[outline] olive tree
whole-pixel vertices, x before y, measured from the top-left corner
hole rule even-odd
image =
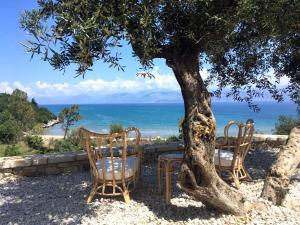
[[[62,127],[64,131],[64,139],[66,139],[67,134],[70,129],[71,126],[75,124],[75,123],[81,119],[81,115],[79,113],[79,106],[77,105],[73,105],[69,108],[65,107],[59,114],[58,119],[59,117],[59,122],[62,123]]]
[[[143,0],[137,1],[115,0],[39,0],[37,9],[25,12],[21,18],[21,25],[32,37],[25,46],[28,52],[40,55],[56,69],[63,70],[71,64],[78,64],[77,75],[84,75],[87,70],[91,69],[96,60],[101,60],[118,69],[125,69],[121,62],[120,49],[124,43],[130,44],[134,56],[138,58],[143,68],[141,75],[152,77],[149,71],[155,58],[166,59],[166,65],[172,69],[179,84],[184,102],[185,114],[183,125],[183,135],[185,146],[185,154],[180,173],[180,188],[208,206],[228,213],[243,214],[247,211],[249,204],[240,193],[230,188],[216,173],[213,160],[216,132],[216,123],[211,107],[211,95],[220,96],[225,87],[227,94],[236,100],[246,102],[254,109],[258,108],[253,102],[253,98],[263,96],[267,92],[278,101],[282,101],[284,92],[288,93],[296,101],[299,97],[299,67],[298,52],[295,47],[299,40],[299,1],[280,0],[274,3],[270,1],[230,0],[219,1],[215,0]],[[199,72],[205,62],[210,65],[210,77],[205,81]],[[288,76],[290,84],[281,90],[277,85],[283,76]],[[210,94],[206,86],[213,83],[219,88]],[[274,71],[274,77],[270,76],[270,71]],[[285,27],[281,27],[281,20]]]

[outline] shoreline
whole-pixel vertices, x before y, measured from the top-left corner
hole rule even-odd
[[[284,135],[266,134],[254,134],[253,136],[253,140],[276,140],[281,139],[279,140],[287,139],[289,135]],[[51,139],[63,139],[64,136],[62,135],[37,135],[43,138],[43,140],[48,141]],[[165,141],[168,139],[160,136],[158,136],[152,137],[154,136],[149,136],[147,137],[142,137],[141,140],[144,141],[154,141],[158,139]],[[220,138],[223,138],[223,135],[217,135],[216,139]],[[134,138],[129,138],[129,140],[134,140]],[[232,137],[231,135],[230,137]]]
[[[50,135],[45,134],[41,135],[37,135],[43,138],[44,140],[57,139],[63,139],[64,136],[62,135]],[[142,137],[141,140],[148,140],[146,141],[151,140],[151,141],[159,139],[161,140],[165,140],[164,141],[168,139],[160,136],[150,136],[148,137]],[[134,138],[127,138],[130,140],[134,140]]]
[[[55,120],[50,120],[48,123],[43,125],[44,130],[45,129],[50,128],[60,123],[59,120],[60,119],[53,119]]]
[[[159,128],[153,129],[136,127],[139,128],[141,133],[142,133],[142,139],[155,139],[158,137],[163,140],[168,138],[169,137],[174,136],[178,136],[179,135],[177,127],[173,129],[171,128],[167,130],[163,129],[157,129]],[[59,126],[60,122],[56,120],[53,120],[51,126],[47,127],[43,127],[43,134],[41,135],[50,136],[63,136],[63,129]],[[256,131],[255,135],[259,136],[263,136],[276,135],[271,132],[272,131],[274,127],[269,127],[266,129],[262,130],[260,126],[254,130]],[[106,134],[110,131],[109,130],[108,128],[103,128],[99,129],[89,129],[92,131],[100,133]],[[219,129],[217,129],[216,134],[217,137],[222,136],[224,136],[224,129],[223,127]],[[84,126],[79,124],[74,127],[71,127],[71,130]],[[236,134],[236,130],[231,130],[232,134]]]

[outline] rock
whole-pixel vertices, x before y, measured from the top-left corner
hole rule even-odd
[[[52,164],[57,163],[66,162],[75,161],[76,157],[76,154],[72,152],[68,153],[62,154],[57,154],[49,155],[48,158],[48,164]]]
[[[88,158],[87,153],[85,152],[79,152],[77,153],[76,154],[76,160],[87,160]]]
[[[51,167],[46,167],[45,170],[46,175],[53,175],[61,173],[62,170],[55,166]]]
[[[72,167],[67,167],[63,169],[63,172],[66,173],[71,173],[78,172],[78,167],[76,166],[70,166]]]
[[[32,156],[32,164],[35,165],[43,165],[47,164],[48,156],[49,155],[36,155]]]
[[[2,167],[0,167],[0,169],[12,168],[23,167],[31,166],[32,165],[32,161],[31,157],[23,157],[20,156],[16,157],[5,157],[1,158],[2,163]]]

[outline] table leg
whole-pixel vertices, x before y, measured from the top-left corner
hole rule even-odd
[[[170,204],[171,194],[171,164],[169,160],[167,160],[166,167],[166,204],[168,205]]]

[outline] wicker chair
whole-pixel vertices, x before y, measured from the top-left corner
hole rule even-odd
[[[129,204],[130,200],[129,192],[135,188],[140,179],[142,158],[141,152],[139,148],[140,139],[141,135],[139,129],[135,128],[129,128],[120,133],[106,134],[101,134],[92,132],[83,128],[81,128],[79,133],[81,138],[81,143],[85,143],[85,148],[88,154],[93,180],[93,184],[92,189],[86,201],[90,203],[94,198],[96,194],[104,196],[114,196],[123,195],[125,202]],[[129,136],[133,132],[135,136],[131,142]]]
[[[254,132],[254,125],[250,123],[246,124],[241,124],[243,123],[231,121],[225,126],[224,131],[224,138],[223,143],[216,144],[216,148],[214,158],[214,162],[217,170],[220,176],[222,172],[229,172],[238,190],[240,187],[240,180],[247,178],[251,180],[251,178],[244,165],[244,160],[250,148]],[[238,130],[238,134],[236,138],[229,138],[229,129],[233,126],[237,126]]]

